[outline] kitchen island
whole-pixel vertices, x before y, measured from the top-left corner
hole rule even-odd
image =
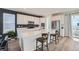
[[[18,34],[20,46],[22,51],[31,51],[36,50],[36,39],[39,37],[41,37],[41,34],[46,30],[37,30],[29,31],[31,30],[27,31],[29,30],[25,31],[23,29],[23,33],[22,31],[21,33],[22,29],[20,32],[19,30],[19,36]]]

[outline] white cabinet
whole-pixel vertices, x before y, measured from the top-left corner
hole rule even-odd
[[[45,18],[41,18],[40,21],[41,19],[41,23],[45,23],[46,22]]]
[[[19,14],[17,14],[17,24],[21,24],[23,19],[23,16]]]
[[[28,21],[33,21],[35,23],[33,24],[37,24],[40,25],[41,23],[41,22],[40,18],[32,16],[23,15],[21,14],[17,14],[17,24],[28,24]],[[43,19],[42,22],[45,22]]]
[[[27,24],[27,16],[25,15],[17,14],[17,24]]]
[[[34,20],[35,18],[35,24],[39,24],[40,22],[39,18],[35,17]]]
[[[28,24],[28,16],[24,15],[24,20],[25,24]]]
[[[31,21],[33,21],[34,23],[35,20],[33,16],[31,16]]]

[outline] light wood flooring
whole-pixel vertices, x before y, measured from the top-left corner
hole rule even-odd
[[[12,40],[8,41],[8,51],[21,51],[19,44],[19,40]]]
[[[72,39],[67,37],[63,37],[62,39],[61,37],[58,44],[55,44],[54,40],[53,42],[49,44],[49,51],[79,51],[79,41],[76,41]],[[9,51],[20,51],[19,43],[18,40],[15,40],[7,42],[9,43],[8,48]],[[45,51],[47,51],[45,47],[44,50]],[[39,50],[38,49],[38,51],[39,51]]]
[[[58,44],[53,43],[55,42],[49,44],[49,51],[79,51],[79,41],[76,41],[68,37],[63,37],[65,38],[60,38],[60,40]],[[46,49],[45,50],[46,52]]]

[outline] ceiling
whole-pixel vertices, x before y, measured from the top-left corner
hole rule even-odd
[[[68,12],[73,11],[78,9],[76,8],[6,8],[10,10],[22,12],[32,14],[42,16],[46,16],[51,15],[57,13]]]

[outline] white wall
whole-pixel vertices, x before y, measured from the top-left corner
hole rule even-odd
[[[62,36],[71,36],[72,35],[71,26],[71,15],[69,14],[63,14],[61,15],[57,15],[52,17],[52,21],[60,20],[60,34]],[[62,26],[63,28],[62,30],[61,28]],[[52,29],[52,31],[53,31],[53,30]]]
[[[64,16],[63,14],[61,15],[52,16],[51,22],[52,21],[60,20],[60,35],[63,36],[64,36],[64,28],[62,30],[61,27],[64,27]],[[55,31],[53,29],[50,31]]]
[[[65,26],[65,36],[67,36],[71,37],[72,36],[72,32],[71,19],[71,14],[65,14],[64,17],[65,22],[64,20]]]

